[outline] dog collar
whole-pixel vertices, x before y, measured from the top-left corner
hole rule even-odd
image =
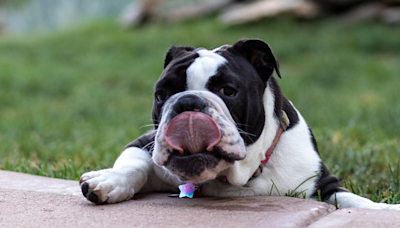
[[[262,174],[263,168],[266,164],[271,156],[276,146],[279,141],[282,134],[286,130],[290,123],[290,121],[285,111],[282,110],[281,118],[280,119],[279,123],[280,123],[274,139],[271,144],[271,145],[267,150],[265,154],[265,159],[261,161],[261,162],[258,168],[255,172],[250,179],[251,180]]]
[[[282,110],[281,118],[280,119],[279,123],[280,123],[274,139],[271,144],[271,145],[267,150],[265,154],[265,159],[261,161],[260,165],[249,180],[249,181],[261,175],[263,168],[266,164],[271,156],[276,146],[279,141],[282,134],[286,130],[290,123],[289,119],[285,111]],[[179,197],[181,198],[186,197],[190,198],[197,197],[201,197],[202,195],[202,186],[191,183],[187,183],[179,186],[180,192]],[[219,175],[218,180],[224,183],[228,183],[226,176],[220,176]]]
[[[271,146],[268,149],[265,154],[265,159],[261,161],[262,166],[265,166],[272,154],[276,146],[280,139],[280,137],[285,130],[286,130],[290,123],[289,119],[285,111],[282,110],[282,115],[280,121],[280,126],[278,129],[274,139],[272,142]]]

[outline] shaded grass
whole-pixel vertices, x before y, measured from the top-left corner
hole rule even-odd
[[[285,94],[303,115],[314,132],[318,142],[321,156],[329,169],[340,178],[345,186],[376,201],[398,202],[399,183],[398,168],[399,155],[400,107],[398,100],[398,87],[400,83],[400,32],[397,28],[371,22],[355,25],[345,25],[329,20],[307,22],[284,18],[277,20],[266,20],[246,26],[224,27],[214,22],[213,17],[170,25],[155,25],[130,31],[120,29],[110,21],[102,21],[53,34],[22,37],[0,37],[0,168],[10,170],[60,178],[77,179],[84,171],[111,167],[124,145],[147,131],[149,127],[141,127],[151,123],[151,113],[153,86],[161,71],[166,50],[172,45],[190,45],[198,47],[213,48],[248,37],[263,39],[270,44],[281,65],[282,80],[278,80]]]

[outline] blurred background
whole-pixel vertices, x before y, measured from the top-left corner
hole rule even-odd
[[[172,45],[188,45],[210,49],[226,44],[231,44],[242,38],[259,38],[269,43],[280,63],[282,77],[279,81],[284,93],[304,116],[316,136],[323,161],[342,183],[356,193],[380,201],[399,200],[400,110],[399,98],[400,71],[400,2],[396,0],[379,1],[369,0],[203,0],[96,0],[90,1],[68,0],[0,0],[0,169],[68,179],[77,179],[85,171],[111,167],[125,145],[152,128],[151,111],[154,84],[162,71],[165,52]]]

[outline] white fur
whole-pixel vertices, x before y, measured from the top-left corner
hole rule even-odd
[[[349,192],[339,192],[332,195],[331,196],[328,201],[330,204],[334,205],[337,203],[338,208],[363,208],[374,209],[389,210],[393,210],[400,211],[400,205],[394,205],[382,203],[377,203],[365,198],[356,195]]]
[[[199,57],[195,59],[195,60],[187,69],[187,90],[206,90],[206,85],[210,77],[216,75],[217,71],[220,66],[226,62],[226,59],[220,55],[208,50],[203,49],[198,51]]]

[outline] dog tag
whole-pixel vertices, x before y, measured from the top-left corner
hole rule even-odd
[[[179,187],[180,191],[179,198],[185,198],[183,197],[193,198],[194,194],[199,187],[199,186],[192,183],[185,183],[187,184],[181,185]]]

